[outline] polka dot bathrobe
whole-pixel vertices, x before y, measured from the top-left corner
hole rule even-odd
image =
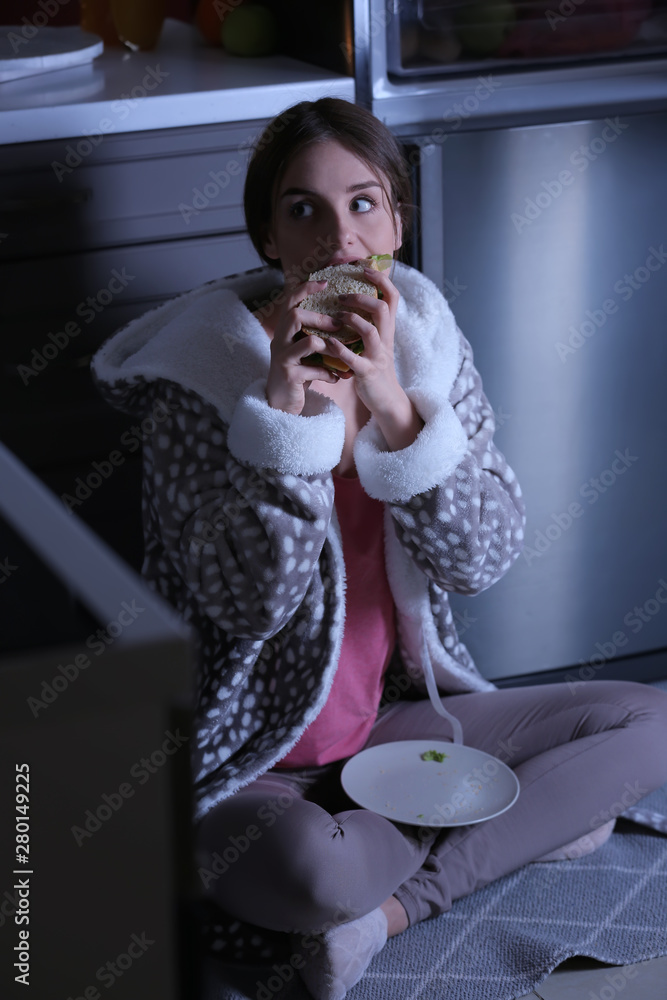
[[[219,802],[269,769],[289,751],[324,705],[337,665],[344,625],[345,575],[331,471],[340,460],[344,437],[344,414],[331,400],[314,392],[306,415],[291,415],[268,406],[264,391],[270,360],[270,340],[251,310],[280,295],[282,275],[265,267],[206,284],[165,304],[119,330],[96,354],[91,371],[106,400],[145,422],[143,506],[145,541],[144,575],[194,628],[198,654],[192,757],[196,801],[195,818],[200,819]],[[405,670],[422,691],[424,638],[440,691],[454,693],[491,689],[457,635],[446,592],[477,594],[500,578],[518,556],[523,538],[524,508],[517,479],[493,443],[494,416],[473,363],[472,351],[436,285],[415,270],[397,263],[392,278],[401,295],[396,322],[395,355],[398,378],[425,423],[413,445],[391,453],[373,417],[358,435],[353,453],[360,481],[367,494],[385,503],[386,570],[396,606],[398,647]]]

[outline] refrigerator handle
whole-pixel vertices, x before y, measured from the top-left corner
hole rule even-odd
[[[428,213],[429,219],[442,219],[442,225],[447,225],[444,216],[443,177],[443,152],[441,144],[427,143],[414,148],[419,155],[418,164],[418,179],[419,193],[418,202],[421,213]],[[442,228],[432,224],[426,225],[418,220],[420,263],[420,270],[442,290],[445,272],[444,249],[444,238]]]

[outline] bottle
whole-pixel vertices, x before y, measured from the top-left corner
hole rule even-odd
[[[142,50],[151,49],[156,45],[160,35],[165,15],[166,0],[110,0],[111,12],[118,37],[123,44],[134,51],[138,49]]]
[[[80,0],[81,13],[80,18],[80,24],[82,29],[97,35],[104,41],[105,45],[119,46],[121,44],[112,18],[110,0]]]

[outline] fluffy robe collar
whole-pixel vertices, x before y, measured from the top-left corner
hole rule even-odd
[[[119,406],[118,391],[128,390],[128,408],[134,410],[138,405],[136,390],[141,384],[167,379],[193,391],[215,407],[227,425],[239,398],[252,383],[266,378],[270,359],[270,340],[251,310],[282,287],[282,273],[263,267],[207,283],[143,315],[113,335],[96,354],[91,369],[100,385],[115,390],[115,404]],[[405,389],[419,389],[437,399],[446,400],[461,363],[461,345],[452,311],[434,284],[419,272],[397,261],[391,278],[401,294],[396,323],[395,360],[399,380]],[[335,405],[321,395],[320,413]]]

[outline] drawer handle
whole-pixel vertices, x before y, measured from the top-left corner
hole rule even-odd
[[[27,213],[41,211],[50,211],[76,204],[81,204],[91,199],[93,193],[92,189],[80,189],[76,191],[55,195],[40,195],[10,198],[0,202],[0,212],[22,212]]]

